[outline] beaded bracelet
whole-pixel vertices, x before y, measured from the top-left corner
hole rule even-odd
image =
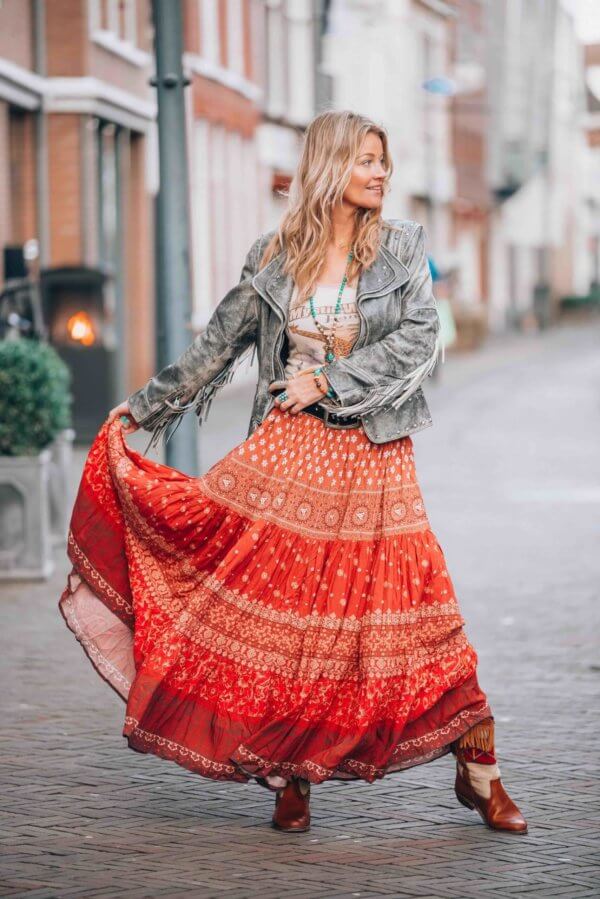
[[[313,374],[316,385],[320,391],[323,391],[318,381],[319,376],[324,373],[323,367],[317,367],[313,372]],[[328,398],[335,398],[335,393],[332,387],[329,384],[327,390],[324,396]]]

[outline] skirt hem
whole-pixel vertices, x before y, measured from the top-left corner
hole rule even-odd
[[[480,708],[461,712],[447,725],[439,730],[440,736],[435,740],[436,731],[429,735],[427,741],[437,743],[432,749],[418,753],[408,755],[380,769],[352,759],[347,759],[344,765],[332,770],[308,761],[299,764],[273,762],[261,758],[242,746],[230,757],[231,765],[211,760],[180,744],[144,730],[133,719],[127,719],[123,734],[126,738],[130,749],[143,754],[153,754],[167,761],[171,761],[201,776],[215,780],[247,783],[253,781],[273,791],[280,788],[279,780],[288,781],[292,778],[302,778],[314,785],[331,780],[374,782],[392,774],[436,760],[451,752],[456,741],[474,725],[492,715],[489,704],[485,703]],[[277,785],[270,785],[267,778],[277,778]]]
[[[344,765],[335,769],[328,769],[309,761],[301,763],[277,762],[260,757],[241,744],[227,764],[210,759],[181,744],[140,728],[138,722],[131,718],[126,718],[123,734],[132,750],[142,754],[152,754],[167,761],[172,761],[184,768],[209,779],[242,783],[255,782],[273,791],[280,788],[280,784],[270,785],[268,778],[288,781],[291,777],[300,777],[314,784],[332,780],[375,782],[390,774],[428,763],[449,753],[458,739],[477,723],[493,715],[486,701],[474,709],[463,709],[443,727],[416,740],[400,743],[394,753],[390,764],[380,768],[347,758]],[[91,664],[104,681],[126,702],[131,681],[101,652],[79,621],[69,585],[62,594],[59,607],[66,624],[76,637]],[[409,746],[414,742],[428,743],[421,752]],[[99,603],[104,603],[104,598],[96,597]],[[90,591],[90,584],[83,582]]]

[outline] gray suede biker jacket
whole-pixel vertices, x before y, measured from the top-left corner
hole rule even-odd
[[[359,274],[356,297],[361,327],[351,354],[326,365],[326,375],[337,396],[321,400],[321,405],[341,418],[358,415],[367,437],[374,443],[384,443],[427,427],[433,423],[420,385],[436,364],[440,346],[439,321],[426,252],[423,227],[414,221],[384,220],[380,248],[374,263]],[[258,267],[264,250],[274,231],[258,238],[249,250],[239,281],[220,301],[205,329],[173,364],[169,364],[129,398],[131,413],[140,426],[153,432],[153,442],[192,407],[202,422],[217,389],[230,380],[243,354],[257,355],[259,372],[248,436],[258,427],[275,403],[267,388],[272,381],[284,379],[284,367],[287,356],[287,313],[294,285],[292,277],[284,272],[285,251],[280,252],[259,272]]]

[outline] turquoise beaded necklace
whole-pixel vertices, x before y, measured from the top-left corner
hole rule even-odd
[[[318,321],[315,306],[315,298],[313,294],[308,300],[310,311],[316,327],[323,337],[325,342],[325,358],[326,362],[333,362],[336,358],[334,347],[335,330],[338,323],[338,316],[341,309],[343,292],[348,280],[349,268],[354,255],[353,251],[350,251],[347,256],[347,262],[345,272],[341,282],[334,311],[334,316],[331,328],[327,329]]]

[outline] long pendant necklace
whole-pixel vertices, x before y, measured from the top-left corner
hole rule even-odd
[[[340,312],[342,304],[342,295],[348,279],[349,270],[351,262],[354,257],[353,251],[350,251],[347,256],[347,260],[346,269],[338,291],[338,296],[334,311],[333,321],[331,326],[328,330],[318,321],[315,306],[315,300],[314,295],[309,298],[309,306],[315,325],[325,341],[325,362],[332,362],[336,359],[334,341],[335,343],[335,332],[338,322],[338,316]]]

